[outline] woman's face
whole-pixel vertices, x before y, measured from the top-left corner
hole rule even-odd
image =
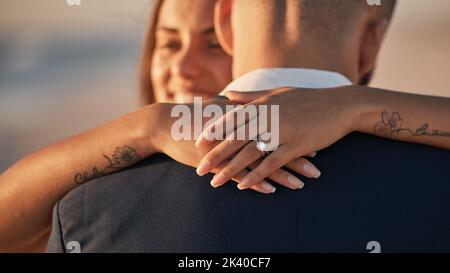
[[[231,57],[222,50],[215,35],[213,24],[213,15],[215,0],[191,0],[187,1],[173,0],[164,0],[161,7],[155,33],[155,48],[153,54],[151,66],[151,78],[156,102],[173,102],[180,103],[193,102],[193,96],[212,97],[218,94],[231,80]]]

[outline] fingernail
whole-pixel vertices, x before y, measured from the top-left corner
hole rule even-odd
[[[206,132],[201,133],[199,137],[195,143],[196,147],[200,147],[201,145],[209,140],[210,135],[209,133],[205,131]]]
[[[203,138],[201,134],[197,140],[196,139],[195,145],[198,149],[200,147],[203,140],[202,138]]]
[[[206,160],[202,160],[199,164],[199,165],[196,170],[197,174],[200,176],[202,176],[206,174],[209,170],[210,166],[210,162]]]
[[[218,186],[214,180],[211,180],[210,184],[213,188],[217,188],[219,185]]]
[[[296,177],[292,175],[289,175],[288,178],[288,182],[296,189],[300,189],[304,187],[304,183]]]
[[[202,135],[201,140],[202,138],[203,143],[205,141],[210,141],[212,137],[210,132],[209,131],[205,131]]]
[[[263,182],[262,184],[262,188],[269,193],[274,193],[276,190],[276,188],[269,183],[267,182]]]
[[[217,174],[213,177],[213,178],[210,183],[212,187],[216,188],[223,184],[223,180],[224,178],[223,174],[219,173]]]
[[[318,178],[321,176],[321,173],[313,164],[309,163],[305,163],[303,167],[304,171],[310,176],[317,179]]]
[[[250,179],[248,177],[244,177],[241,181],[237,186],[239,190],[244,190],[249,188],[250,183]]]

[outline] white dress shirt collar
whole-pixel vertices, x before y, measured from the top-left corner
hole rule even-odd
[[[285,87],[312,88],[314,89],[323,88],[329,88],[341,86],[352,85],[352,82],[342,74],[335,72],[321,70],[298,68],[261,68],[263,69],[258,69],[244,75],[233,81],[224,89],[222,93],[226,91],[258,91]]]

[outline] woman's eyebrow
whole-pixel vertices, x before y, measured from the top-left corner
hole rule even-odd
[[[163,26],[158,26],[156,29],[156,31],[160,31],[164,32],[173,33],[175,34],[179,32],[179,29],[171,27]],[[215,31],[214,26],[210,26],[200,30],[201,31],[197,32],[203,35],[206,35],[215,34]]]
[[[156,29],[156,31],[159,31],[173,33],[178,33],[179,31],[178,29],[164,26],[158,26]]]

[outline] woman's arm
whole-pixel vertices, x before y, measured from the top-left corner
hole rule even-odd
[[[262,161],[259,165],[243,178],[240,187],[245,189],[256,181],[264,178],[274,170],[279,168],[296,158],[328,147],[352,131],[358,131],[398,140],[419,143],[442,148],[450,150],[450,98],[436,97],[395,92],[359,86],[350,86],[321,90],[314,90],[291,88],[261,92],[244,93],[240,92],[229,92],[227,96],[235,102],[256,105],[279,105],[280,118],[279,139],[279,148]],[[238,151],[235,145],[222,142],[209,151],[202,161],[207,161],[210,168],[216,167],[224,158],[220,155],[234,153]],[[228,180],[228,177],[248,166],[250,162],[238,161],[233,163],[240,168],[226,165],[221,169],[222,176],[217,176],[221,185]],[[211,132],[217,126],[224,126],[223,122],[230,119],[226,114],[224,118],[219,120],[204,131],[197,143],[200,148],[211,142],[203,137]],[[237,157],[246,159],[258,150],[239,151]]]
[[[55,203],[65,194],[77,186],[95,178],[118,170],[133,164],[155,152],[152,142],[152,133],[156,130],[150,130],[152,123],[158,116],[156,106],[147,106],[125,116],[99,127],[61,141],[40,150],[24,158],[0,175],[0,252],[33,251],[40,251],[44,250],[50,230],[52,210]]]
[[[55,203],[68,192],[77,186],[96,178],[129,166],[157,152],[164,152],[179,162],[195,167],[208,149],[196,149],[194,140],[180,141],[174,140],[171,135],[171,126],[176,119],[171,117],[171,112],[174,105],[166,104],[153,104],[136,111],[99,127],[48,146],[22,159],[0,175],[0,252],[28,252],[41,251],[45,249],[51,226],[52,209]],[[250,188],[261,193],[273,193],[273,187],[266,181],[261,181]],[[281,184],[285,184],[289,182],[284,170],[276,170],[273,180]],[[249,171],[245,171],[236,176],[232,179],[237,181]],[[209,103],[217,103],[223,106],[225,102],[223,99]],[[193,104],[185,106],[193,110]],[[207,122],[210,118],[204,118],[203,122]]]
[[[359,86],[348,88],[350,94],[355,98],[356,106],[355,116],[356,118],[351,130],[372,134],[379,136],[402,141],[413,142],[446,149],[450,150],[450,98],[430,96],[396,92]]]

